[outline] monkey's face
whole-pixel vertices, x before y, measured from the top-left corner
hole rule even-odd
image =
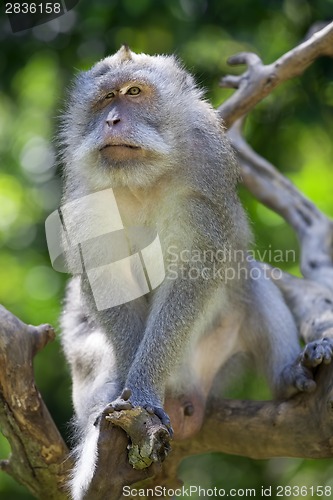
[[[110,77],[103,82],[100,91],[101,97],[96,101],[94,113],[99,117],[100,127],[96,124],[100,131],[99,136],[100,140],[99,151],[103,163],[116,168],[128,167],[128,163],[156,160],[168,155],[169,149],[161,131],[158,115],[152,116],[151,109],[157,100],[155,87],[149,82],[145,81],[142,77],[128,79],[124,74],[123,78],[114,79]]]
[[[146,186],[153,183],[162,175],[184,163],[184,155],[191,159],[195,130],[199,128],[208,129],[207,120],[214,120],[210,106],[202,100],[202,93],[195,85],[193,78],[179,64],[174,57],[154,56],[133,53],[127,47],[123,47],[114,55],[106,58],[95,65],[91,70],[79,75],[72,91],[62,133],[65,160],[70,169],[87,180],[93,188],[122,185],[137,185]]]

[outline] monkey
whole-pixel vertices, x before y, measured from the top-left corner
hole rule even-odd
[[[64,176],[63,215],[78,202],[75,217],[64,217],[67,234],[85,234],[87,224],[94,228],[108,226],[111,207],[109,200],[113,195],[121,222],[117,229],[133,227],[154,228],[159,237],[165,277],[158,286],[128,301],[107,307],[98,307],[87,269],[75,273],[68,285],[61,321],[63,349],[71,370],[74,409],[79,442],[76,449],[76,464],[71,482],[72,497],[76,500],[83,498],[91,480],[96,462],[98,427],[94,423],[108,405],[114,411],[140,406],[155,414],[172,434],[179,439],[193,435],[201,427],[206,400],[218,372],[238,353],[245,353],[265,375],[274,397],[287,398],[300,391],[313,391],[315,386],[312,373],[297,361],[300,351],[297,329],[291,313],[276,285],[265,276],[253,277],[257,264],[246,256],[252,237],[247,217],[238,197],[239,167],[217,112],[206,99],[192,76],[174,56],[136,54],[124,45],[114,54],[96,63],[90,70],[79,73],[71,89],[61,126],[60,139]],[[140,245],[126,237],[120,247],[118,258],[138,254]],[[92,260],[99,262],[101,252],[113,243],[95,238],[90,249]],[[98,217],[85,210],[85,201],[96,194]],[[118,291],[109,283],[107,271],[103,281],[105,301]],[[189,402],[181,406],[174,401]]]

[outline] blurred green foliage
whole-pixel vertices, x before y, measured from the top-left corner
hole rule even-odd
[[[232,91],[218,88],[219,77],[230,72],[226,62],[228,57],[242,50],[257,52],[267,64],[302,41],[313,22],[332,20],[333,0],[222,0],[95,0],[91,2],[81,0],[75,9],[49,23],[15,34],[11,32],[9,23],[2,10],[0,37],[0,154],[1,158],[0,181],[0,302],[26,322],[34,324],[49,322],[57,327],[66,276],[57,273],[51,268],[45,243],[44,222],[48,214],[58,206],[61,193],[59,171],[56,166],[54,137],[66,87],[76,70],[87,68],[97,60],[115,51],[126,41],[133,50],[151,53],[176,53],[207,90],[207,96],[216,106],[228,97]],[[281,170],[311,199],[327,214],[333,215],[332,121],[333,101],[333,65],[331,60],[323,59],[318,61],[301,77],[288,82],[259,104],[247,120],[246,135],[253,147]],[[258,461],[220,454],[188,459],[181,468],[185,484],[197,484],[208,487],[245,488],[282,484],[299,485],[333,485],[333,462],[296,459],[281,459]],[[68,439],[67,423],[71,417],[70,381],[57,341],[38,355],[35,361],[36,380],[51,413],[64,436]],[[241,189],[241,194],[252,221],[257,250],[298,249],[294,234],[281,218],[262,206]],[[20,500],[32,498],[27,491],[0,472],[0,498]],[[255,390],[262,383],[248,377],[246,382],[238,382],[234,395],[246,397],[262,397],[266,390]],[[9,447],[5,439],[0,436],[0,459],[9,455]],[[284,268],[297,272],[297,262],[284,262]]]

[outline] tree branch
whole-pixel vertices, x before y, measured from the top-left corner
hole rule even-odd
[[[301,249],[301,272],[306,279],[300,279],[287,273],[277,272],[268,266],[263,266],[282,291],[298,325],[300,334],[306,343],[324,336],[333,337],[333,222],[315,207],[315,205],[302,194],[298,190],[288,179],[278,172],[274,166],[255,152],[244,139],[241,132],[242,121],[238,120],[228,132],[229,138],[238,155],[242,174],[242,181],[249,191],[261,202],[282,216],[293,228],[298,236]]]
[[[333,445],[332,441],[333,429],[333,365],[321,365],[316,378],[317,388],[313,394],[301,394],[287,401],[248,401],[211,399],[207,409],[207,416],[200,432],[194,439],[173,444],[174,451],[184,456],[197,453],[220,452],[250,457],[256,459],[262,459],[272,457],[279,457],[327,458],[333,456]]]
[[[265,97],[272,92],[272,90],[285,81],[301,74],[320,56],[328,56],[333,57],[333,22],[314,34],[310,38],[294,48],[282,56],[273,63],[265,66],[256,54],[250,53],[240,53],[231,57],[228,61],[230,65],[237,65],[246,64],[248,68],[241,76],[227,76],[222,79],[220,83],[221,87],[236,88],[236,92],[218,108],[219,113],[226,127],[230,128],[235,121],[244,116],[259,102]]]
[[[54,332],[50,325],[42,325],[38,327],[26,325],[0,305],[0,424],[2,432],[9,441],[12,453],[8,460],[2,461],[0,465],[2,470],[10,474],[19,482],[23,484],[38,498],[44,499],[61,500],[67,498],[64,487],[66,481],[67,473],[71,466],[71,462],[68,458],[68,450],[46,407],[35,385],[32,363],[34,355],[54,338]]]
[[[320,365],[315,378],[318,386],[313,394],[301,394],[287,401],[255,401],[225,400],[214,397],[210,398],[202,428],[192,439],[172,442],[172,451],[168,459],[163,464],[162,469],[156,464],[145,470],[135,470],[129,466],[126,450],[127,439],[124,433],[102,420],[99,442],[99,461],[95,476],[85,499],[98,500],[111,492],[114,500],[122,498],[123,486],[135,484],[137,488],[142,487],[150,488],[156,485],[171,487],[179,486],[177,479],[177,470],[182,460],[188,456],[213,452],[220,452],[250,457],[256,459],[274,457],[333,458],[333,445],[332,441],[333,429],[333,365]],[[112,477],[107,473],[113,469]]]
[[[326,216],[309,200],[285,177],[270,163],[255,152],[244,139],[241,132],[242,122],[238,121],[228,132],[229,138],[238,155],[241,167],[242,181],[249,191],[261,202],[282,216],[293,228],[298,236],[302,250],[301,259],[301,268],[303,276],[321,283],[333,291],[333,221]]]
[[[162,466],[155,464],[146,469],[134,470],[129,463],[127,454],[128,438],[123,430],[106,419],[101,419],[100,428],[98,462],[95,475],[85,498],[92,500],[98,500],[112,494],[114,500],[121,498],[123,486],[133,484],[144,486],[157,484],[172,487],[177,483],[176,470],[180,462],[189,455],[210,452],[222,452],[260,458],[279,456],[296,456],[314,458],[333,457],[333,447],[331,437],[333,433],[333,365],[319,367],[316,378],[317,388],[314,393],[300,395],[288,401],[269,401],[265,402],[210,399],[202,428],[193,438],[172,443],[173,449],[169,459]],[[64,484],[70,464],[67,458],[67,450],[34,385],[32,369],[33,354],[53,337],[53,332],[47,324],[37,328],[25,325],[3,308],[0,308],[0,360],[3,370],[0,377],[1,397],[0,420],[4,433],[10,442],[13,452],[10,460],[2,462],[2,469],[27,486],[37,498],[65,499]],[[22,367],[21,371],[16,370],[18,365]],[[134,409],[135,417],[138,409]]]

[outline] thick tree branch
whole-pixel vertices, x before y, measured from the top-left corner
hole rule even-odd
[[[191,439],[172,442],[172,452],[160,470],[157,465],[141,471],[132,469],[129,465],[126,450],[127,439],[120,429],[112,427],[105,420],[101,422],[101,432],[99,442],[99,461],[96,474],[86,496],[87,500],[100,500],[108,491],[115,500],[122,497],[122,490],[125,485],[136,484],[136,487],[151,487],[155,485],[165,485],[170,488],[176,486],[177,468],[183,459],[192,455],[213,452],[222,452],[260,459],[278,456],[312,458],[333,458],[333,365],[320,365],[316,375],[317,388],[313,394],[301,394],[288,401],[253,401],[225,400],[218,398],[211,398],[207,407],[206,416],[201,430]],[[106,471],[114,470],[112,477]]]
[[[228,61],[230,65],[237,65],[246,64],[248,68],[241,76],[227,76],[222,79],[220,84],[222,87],[237,88],[236,92],[218,108],[220,115],[223,120],[226,127],[230,128],[235,121],[244,116],[259,102],[265,97],[272,92],[272,90],[285,81],[301,74],[320,56],[329,56],[333,57],[333,22],[314,34],[310,38],[282,56],[273,63],[265,66],[257,55],[250,53],[241,53],[231,57]]]
[[[282,292],[288,305],[292,311],[297,324],[300,335],[306,343],[325,337],[333,338],[333,294],[330,289],[323,285],[314,281],[305,279],[301,279],[281,271],[276,272],[276,270],[265,265],[266,271],[276,283]]]
[[[276,273],[266,265],[266,270],[282,291],[291,309],[298,324],[300,334],[306,343],[324,336],[333,336],[333,222],[316,208],[314,204],[309,200],[285,177],[276,170],[274,166],[255,152],[244,139],[241,132],[242,123],[239,119],[227,133],[238,155],[241,167],[243,183],[252,194],[261,202],[282,216],[293,228],[298,236],[301,249],[301,272],[306,279],[300,279],[280,271]]]
[[[50,325],[42,325],[38,327],[26,325],[0,305],[0,427],[10,444],[12,453],[9,459],[1,462],[1,468],[27,487],[37,498],[60,500],[67,498],[64,488],[67,472],[71,465],[68,459],[68,450],[55,425],[35,385],[32,361],[35,354],[54,338],[54,332]]]
[[[333,433],[333,366],[320,366],[316,379],[318,386],[314,394],[300,395],[290,401],[264,402],[211,399],[207,408],[207,414],[202,429],[194,438],[172,443],[173,451],[161,470],[160,465],[154,464],[147,469],[134,470],[128,462],[128,438],[125,432],[104,418],[100,421],[99,458],[95,475],[85,498],[98,500],[112,494],[114,500],[121,498],[123,486],[140,482],[140,486],[153,484],[175,486],[176,470],[182,459],[190,455],[216,451],[258,458],[277,456],[296,456],[314,458],[333,457],[333,447],[331,437]],[[28,487],[37,498],[66,499],[62,488],[70,462],[66,461],[67,451],[33,383],[32,362],[33,354],[53,336],[48,324],[37,328],[26,326],[1,307],[0,361],[4,369],[0,379],[1,395],[1,420],[2,428],[12,447],[13,454],[9,461],[3,461],[3,469]],[[22,370],[16,370],[19,362]],[[153,418],[150,425],[156,425]]]
[[[302,250],[301,259],[301,268],[303,276],[321,283],[333,291],[333,222],[317,209],[315,205],[302,194],[298,190],[288,179],[278,172],[274,166],[255,152],[244,139],[241,133],[241,123],[239,120],[228,132],[229,138],[239,157],[242,171],[242,181],[251,193],[261,202],[282,216],[293,228],[298,236]]]
[[[257,459],[283,456],[290,457],[321,458],[333,456],[333,444],[332,440],[333,432],[333,365],[322,365],[316,378],[318,386],[314,394],[301,394],[288,401],[248,401],[211,399],[207,409],[207,416],[200,432],[193,439],[174,444],[175,453],[185,456],[197,453],[214,452],[221,452],[251,457]]]

